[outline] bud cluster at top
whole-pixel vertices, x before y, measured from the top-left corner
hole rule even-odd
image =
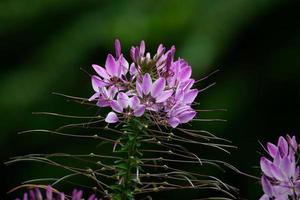
[[[163,45],[159,45],[156,53],[152,58],[149,52],[145,53],[145,42],[141,41],[140,46],[132,47],[130,51],[132,62],[130,63],[126,60],[121,52],[121,46],[119,40],[115,40],[115,56],[108,54],[104,68],[95,64],[92,65],[97,74],[91,77],[92,84],[95,94],[88,100],[93,101],[97,101],[97,106],[102,107],[110,107],[112,110],[106,117],[105,121],[109,123],[115,123],[128,120],[133,117],[146,117],[152,122],[162,125],[168,125],[174,128],[180,124],[189,122],[195,117],[196,112],[191,106],[198,94],[198,90],[192,88],[195,80],[191,78],[192,69],[185,60],[181,59],[174,60],[175,48],[173,45],[169,51]]]
[[[291,137],[288,134],[286,138],[280,137],[277,145],[270,143],[267,144],[267,150],[270,158],[265,157],[261,157],[260,164],[263,174],[261,180],[264,193],[266,193],[259,200],[300,200],[300,170],[298,162],[299,162],[299,155],[296,154],[299,153],[300,147],[296,140],[295,136]]]

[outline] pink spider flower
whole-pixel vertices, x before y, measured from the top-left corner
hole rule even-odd
[[[165,78],[161,78],[157,79],[153,84],[151,77],[149,73],[146,73],[143,77],[142,83],[138,82],[137,81],[136,88],[137,94],[140,98],[141,99],[141,103],[145,106],[147,110],[158,111],[161,105],[161,103],[165,102],[168,98],[172,96],[173,92],[173,90],[165,90],[166,84]]]
[[[48,186],[46,190],[46,194],[44,196],[38,188],[36,188],[33,190],[31,190],[27,193],[28,192],[24,193],[24,194],[22,199],[18,198],[15,200],[68,200],[66,199],[73,200],[83,200],[83,192],[80,190],[78,190],[74,189],[72,194],[71,198],[67,198],[64,193],[60,192],[58,193],[54,193],[52,187],[50,186]],[[93,194],[86,200],[102,200],[97,198],[95,198],[97,197]]]
[[[300,197],[300,169],[297,163],[296,154],[300,146],[297,144],[295,136],[291,137],[287,134],[286,140],[284,137],[280,137],[278,140],[277,146],[271,143],[267,144],[268,153],[271,159],[264,157],[261,158],[260,163],[261,169],[263,173],[261,183],[265,194],[261,198],[261,200],[267,200],[272,199],[281,200],[285,199],[298,200]]]
[[[117,100],[112,100],[110,103],[111,108],[116,112],[111,111],[107,116],[105,120],[108,123],[114,123],[119,122],[119,118],[117,114],[116,113],[120,114],[121,115],[126,118],[134,116],[137,117],[139,117],[143,115],[145,110],[145,106],[141,104],[139,98],[136,96],[131,97],[131,98],[127,96],[127,94],[120,92],[118,95]]]
[[[173,46],[168,50],[162,45],[159,46],[155,55],[151,57],[150,53],[145,51],[145,42],[143,41],[137,46],[131,48],[130,53],[132,60],[131,67],[121,53],[121,46],[118,39],[115,43],[116,58],[109,54],[106,61],[105,68],[95,65],[93,67],[98,75],[92,76],[92,84],[95,94],[89,99],[90,101],[97,100],[98,107],[111,107],[112,111],[108,113],[105,121],[109,123],[115,123],[121,121],[120,119],[128,119],[131,117],[143,117],[144,115],[153,116],[147,119],[152,119],[154,123],[158,123],[164,125],[169,125],[174,128],[180,124],[186,123],[192,120],[195,116],[196,112],[192,107],[194,101],[198,93],[198,89],[192,89],[195,81],[191,77],[191,67],[182,58],[174,61],[175,47]]]

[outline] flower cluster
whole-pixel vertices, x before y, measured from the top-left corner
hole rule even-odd
[[[22,200],[67,200],[67,199],[72,200],[84,200],[83,197],[83,192],[80,190],[78,190],[74,189],[72,194],[71,198],[67,198],[64,193],[59,192],[55,192],[53,191],[54,189],[50,186],[48,186],[46,190],[46,192],[45,197],[42,193],[38,188],[31,190],[27,193],[24,193],[23,198]],[[97,198],[95,198],[97,197],[93,194],[86,200],[102,200]],[[15,199],[17,200],[21,200],[20,198]]]
[[[130,63],[126,60],[121,52],[121,46],[119,40],[115,40],[115,56],[108,54],[104,68],[96,64],[92,65],[97,74],[92,76],[91,80],[95,94],[89,100],[91,101],[96,100],[99,107],[109,107],[113,110],[107,114],[105,121],[109,123],[114,123],[134,117],[146,117],[156,123],[163,125],[168,125],[175,127],[180,124],[189,122],[195,117],[196,112],[191,106],[198,94],[198,90],[192,88],[195,80],[191,78],[192,70],[185,60],[181,59],[174,60],[175,48],[174,46],[167,50],[163,45],[159,45],[156,53],[152,58],[149,52],[145,53],[145,44],[143,40],[139,46],[131,48],[130,52],[132,63]]]
[[[282,137],[279,137],[277,146],[271,143],[267,143],[267,150],[270,158],[262,157],[260,161],[260,165],[263,173],[261,180],[263,190],[265,194],[259,200],[300,200],[300,169],[297,163],[300,160],[297,160],[297,152],[299,151],[300,147],[296,141],[295,136],[291,137],[288,134],[286,138]]]

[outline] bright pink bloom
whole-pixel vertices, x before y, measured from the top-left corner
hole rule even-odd
[[[152,58],[149,52],[145,52],[145,42],[141,41],[140,46],[132,47],[130,53],[133,62],[129,65],[127,61],[123,56],[121,52],[121,45],[118,39],[115,43],[116,58],[109,54],[106,59],[105,68],[95,65],[92,66],[98,75],[92,76],[92,85],[95,93],[89,100],[97,100],[98,107],[111,107],[112,111],[108,113],[105,121],[109,123],[115,123],[131,117],[141,117],[145,115],[149,115],[155,117],[155,123],[160,123],[164,125],[169,125],[174,128],[180,124],[186,123],[192,120],[195,116],[196,112],[191,106],[198,94],[198,90],[192,88],[195,81],[191,77],[192,69],[182,58],[174,61],[175,47],[173,46],[167,51],[163,45],[159,45],[156,53]]]

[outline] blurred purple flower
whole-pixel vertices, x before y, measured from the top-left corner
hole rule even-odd
[[[75,200],[84,200],[83,196],[83,192],[80,190],[78,190],[74,189],[72,194],[71,198],[67,198],[64,193],[59,192],[54,192],[51,186],[48,186],[46,190],[46,193],[44,197],[41,192],[38,188],[36,188],[34,189],[29,191],[28,193],[24,193],[23,198],[18,198],[15,200],[68,200],[66,199]],[[93,194],[86,200],[100,200],[102,199],[95,198],[97,197]]]
[[[299,146],[296,140],[295,136],[291,137],[287,134],[286,138],[282,137],[279,138],[277,145],[270,143],[267,144],[267,150],[270,158],[264,157],[261,158],[260,163],[261,169],[263,173],[261,183],[265,194],[261,198],[261,200],[267,200],[271,199],[282,200],[298,200],[300,197],[300,169],[298,164],[297,166],[297,151],[299,150]]]

